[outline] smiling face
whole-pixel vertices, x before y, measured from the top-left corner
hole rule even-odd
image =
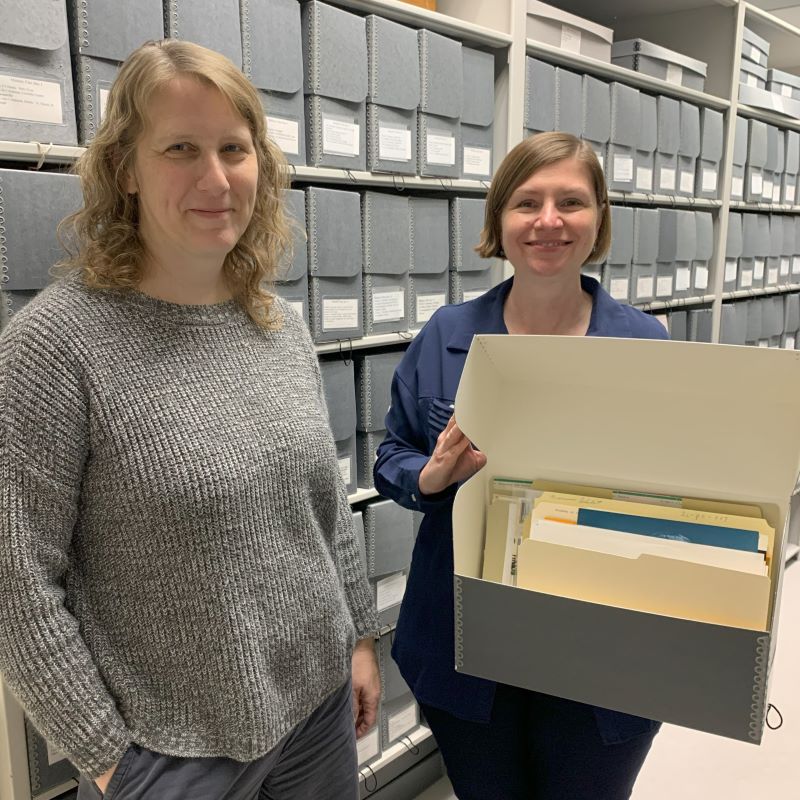
[[[177,77],[153,94],[147,110],[147,124],[136,145],[134,165],[127,175],[126,190],[138,196],[139,232],[150,259],[163,264],[179,261],[218,262],[220,267],[249,224],[254,209],[258,179],[258,165],[250,128],[221,92],[190,77]]]
[[[592,251],[601,222],[601,216],[590,171],[584,163],[575,158],[567,158],[540,168],[514,190],[500,214],[502,248],[517,273],[522,269],[541,278],[565,274],[577,275]]]

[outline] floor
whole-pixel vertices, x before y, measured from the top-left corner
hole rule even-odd
[[[783,715],[783,726],[777,730],[766,730],[761,745],[756,746],[665,724],[657,737],[634,790],[632,800],[781,800],[800,798],[800,565],[796,559],[787,567],[784,578],[777,647],[770,678],[769,699]],[[443,779],[418,796],[417,800],[456,800],[447,778]]]

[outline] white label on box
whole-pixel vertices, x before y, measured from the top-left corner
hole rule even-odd
[[[767,273],[767,285],[772,286],[777,285],[778,281],[778,267],[769,267]]]
[[[758,81],[756,76],[752,73],[747,72],[749,73],[745,73],[745,84],[752,87],[758,87]]]
[[[596,153],[601,170],[604,170],[604,154],[596,151]]]
[[[102,122],[103,115],[104,116],[110,90],[101,88],[99,90],[99,120]]]
[[[52,746],[49,742],[45,742],[47,755],[48,765],[52,766],[57,763],[66,759],[66,756],[59,750]]]
[[[682,82],[683,70],[678,64],[668,63],[667,68],[666,81],[680,86]]]
[[[673,292],[673,276],[658,276],[656,283],[656,296],[659,297],[672,296]]]
[[[360,144],[359,140],[360,132],[359,124],[344,119],[328,116],[323,116],[323,153],[351,157],[359,156]]]
[[[764,179],[763,183],[762,192],[762,197],[768,200],[772,200],[774,187],[773,185],[773,181],[769,179]]]
[[[472,301],[485,294],[486,290],[481,289],[479,290],[475,290],[467,291],[463,292],[463,302]]]
[[[763,280],[765,269],[765,258],[754,258],[754,269],[753,274],[755,280]]]
[[[676,170],[673,168],[662,167],[660,171],[660,181],[659,185],[660,189],[665,190],[674,191],[675,189]]]
[[[795,191],[796,187],[793,185],[787,185],[785,188],[785,202],[790,205],[793,205],[795,200]]]
[[[463,146],[463,156],[464,174],[484,176],[490,177],[491,173],[491,149],[485,148]]]
[[[442,293],[433,294],[417,295],[416,300],[416,322],[427,322],[436,310],[446,304],[446,295]]]
[[[760,50],[753,45],[749,45],[749,59],[755,63],[760,65],[761,61],[761,54]]]
[[[736,259],[727,259],[725,262],[725,266],[724,281],[728,283],[736,280],[738,270],[737,269],[738,264]]]
[[[732,182],[731,195],[736,198],[742,198],[743,192],[744,181],[742,177],[733,177]]]
[[[751,176],[751,194],[761,196],[763,192],[763,177],[761,173],[753,173]]]
[[[741,288],[748,288],[752,287],[753,281],[753,270],[749,268],[740,270],[740,282]]]
[[[794,255],[792,258],[792,275],[796,275],[800,274],[800,255]]]
[[[758,347],[761,348],[769,348],[769,340],[763,339],[758,341]]]
[[[294,309],[299,316],[303,317],[303,303],[300,301],[291,301],[287,304]]]
[[[581,33],[580,29],[564,24],[562,24],[561,35],[561,49],[573,53],[580,53],[581,43]]]
[[[716,169],[702,168],[702,192],[715,192],[717,188],[718,173]]]
[[[402,320],[405,315],[405,290],[401,288],[397,289],[374,291],[372,295],[372,316],[373,322],[378,323]]]
[[[358,766],[362,765],[376,757],[380,752],[380,741],[378,728],[377,727],[356,741],[357,750]]]
[[[634,162],[632,157],[623,155],[615,154],[613,158],[613,180],[623,182],[632,182],[634,175]]]
[[[680,191],[687,193],[692,193],[694,189],[694,173],[692,172],[682,171],[680,175]]]
[[[796,339],[794,335],[786,334],[784,341],[784,348],[794,350],[796,345]]]
[[[61,83],[37,80],[13,75],[0,75],[0,118],[5,118],[63,125]]]
[[[780,88],[780,92],[782,96],[792,98],[792,86],[785,84],[781,84]]]
[[[773,187],[772,196],[772,203],[779,204],[781,200],[781,188],[780,183],[776,182]]]
[[[455,137],[448,134],[436,134],[428,131],[426,142],[426,160],[428,164],[451,166],[455,166]]]
[[[358,320],[358,299],[323,299],[322,304],[322,327],[323,331],[331,330],[350,329],[354,329],[359,327]]]
[[[653,296],[655,281],[655,276],[642,276],[638,277],[636,287],[636,295],[637,299],[645,299]]]
[[[613,278],[610,282],[610,293],[613,298],[619,300],[627,300],[629,293],[629,280],[626,278]]]
[[[642,167],[638,167],[636,173],[636,189],[643,191],[650,192],[652,191],[653,181],[653,172],[651,168]]]
[[[282,152],[291,155],[299,155],[299,123],[295,120],[288,119],[270,116],[266,116],[267,132],[270,139],[280,148]]]
[[[780,262],[780,266],[779,271],[780,275],[784,277],[790,275],[790,259],[787,255],[787,257],[781,257]]]
[[[403,597],[406,586],[406,575],[400,572],[378,580],[376,586],[376,610],[380,612],[400,603]]]
[[[689,289],[691,284],[691,271],[689,267],[679,267],[676,269],[675,280],[675,291],[684,291]]]
[[[417,725],[417,707],[414,701],[406,707],[388,717],[388,731],[389,741],[392,742],[414,729]]]
[[[411,146],[411,131],[407,128],[379,125],[379,160],[389,161],[408,162],[412,159]]]
[[[351,469],[351,459],[350,456],[338,459],[338,463],[339,469],[343,482],[347,485],[351,483],[352,474]]]
[[[697,266],[694,273],[695,281],[694,289],[706,290],[708,286],[709,270],[707,266]]]

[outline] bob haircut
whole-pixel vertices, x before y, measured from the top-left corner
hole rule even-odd
[[[483,258],[503,257],[501,215],[514,191],[540,169],[566,159],[574,158],[586,165],[594,185],[595,197],[602,218],[593,249],[584,263],[604,261],[609,249],[611,240],[611,221],[607,190],[604,174],[596,155],[589,144],[568,133],[560,132],[547,132],[530,136],[518,144],[507,154],[492,180],[486,201],[484,225],[479,245],[474,249]]]
[[[133,164],[137,142],[148,124],[148,106],[154,94],[175,78],[188,76],[222,93],[248,125],[254,144],[258,169],[256,197],[252,217],[242,236],[224,260],[223,273],[230,291],[255,323],[267,329],[277,327],[281,322],[272,312],[273,297],[263,286],[271,284],[292,240],[283,207],[283,192],[288,186],[288,172],[282,152],[267,138],[264,112],[256,89],[226,57],[193,43],[177,40],[147,42],[132,53],[124,63],[110,91],[101,126],[73,170],[80,176],[85,205],[62,222],[59,229],[68,255],[58,268],[78,273],[90,288],[130,289],[136,287],[143,276],[146,249],[138,230],[138,198],[125,192],[125,176]]]

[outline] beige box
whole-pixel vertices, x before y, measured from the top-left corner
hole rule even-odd
[[[453,510],[456,669],[465,673],[627,713],[634,714],[753,743],[761,741],[767,707],[767,682],[777,623],[790,497],[800,468],[800,422],[794,400],[800,391],[800,360],[796,352],[686,342],[580,337],[481,335],[474,338],[456,396],[455,415],[460,427],[488,459],[486,467],[459,488]],[[681,562],[682,579],[670,580],[667,567],[657,576],[660,587],[673,588],[676,610],[645,611],[634,602],[587,599],[582,582],[571,580],[577,572],[591,576],[608,566],[599,559],[588,565],[578,549],[552,543],[564,581],[554,588],[532,590],[483,580],[484,521],[491,479],[498,476],[702,499],[756,506],[775,532],[765,594],[766,624],[760,626],[704,621],[703,590],[724,592],[731,605],[742,602],[736,583],[744,573]],[[642,576],[637,589],[643,605],[653,601],[646,578]],[[741,426],[754,406],[762,410],[758,426]],[[618,563],[606,575],[631,566]]]
[[[526,33],[528,38],[564,50],[610,63],[613,30],[545,3],[534,0],[528,0]]]

